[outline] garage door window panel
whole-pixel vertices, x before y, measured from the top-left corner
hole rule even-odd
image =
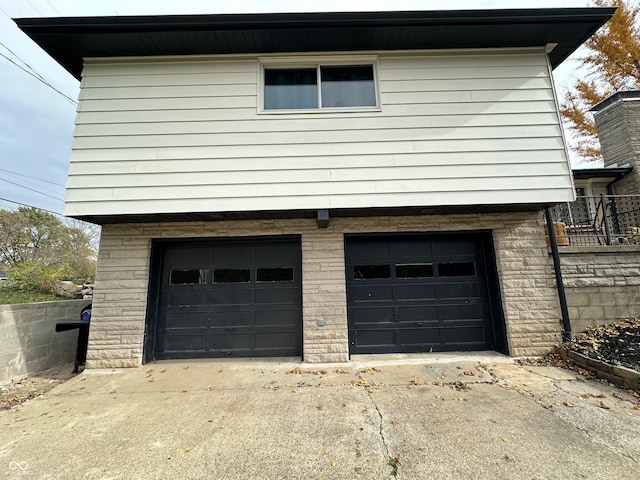
[[[275,268],[258,268],[257,271],[256,278],[257,282],[294,282],[294,267],[277,267]]]
[[[399,264],[395,266],[396,274],[396,278],[404,278],[408,279],[419,278],[429,278],[434,276],[433,267],[433,263],[427,263],[423,264]]]
[[[224,269],[214,269],[214,283],[249,283],[251,279],[251,269],[242,269],[244,268],[230,269],[226,268]]]
[[[389,265],[358,265],[353,267],[353,278],[356,280],[385,279],[391,278],[391,269]]]
[[[169,281],[170,285],[182,285],[207,284],[207,271],[203,269],[189,269],[187,270],[173,270],[170,272]]]
[[[475,276],[476,274],[475,266],[474,262],[454,262],[450,263],[438,263],[438,273],[440,277],[461,277]]]

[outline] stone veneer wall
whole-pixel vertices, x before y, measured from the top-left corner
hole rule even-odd
[[[640,316],[640,246],[596,246],[592,247],[560,247],[562,270],[573,332],[585,331],[589,326],[606,324],[617,320]]]
[[[314,219],[201,222],[104,225],[102,231],[87,362],[88,368],[131,367],[141,365],[145,319],[151,238],[178,238],[300,234],[302,239],[303,301],[303,330],[304,358],[306,362],[339,362],[348,360],[348,342],[344,250],[344,233],[426,232],[492,229],[510,353],[515,356],[543,354],[552,350],[560,337],[559,309],[551,261],[547,253],[541,214],[521,213],[406,217],[386,217],[332,218],[327,229],[319,229]],[[326,322],[326,326],[317,326],[320,318]]]

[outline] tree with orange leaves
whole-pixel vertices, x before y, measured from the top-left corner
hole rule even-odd
[[[560,110],[568,128],[575,134],[576,142],[571,149],[588,160],[598,160],[601,155],[594,122],[589,109],[615,92],[627,90],[640,90],[640,7],[635,0],[594,0],[594,6],[604,7],[615,6],[617,9],[611,20],[585,43],[587,53],[579,62],[586,72],[585,77],[577,79],[569,90],[565,90]]]

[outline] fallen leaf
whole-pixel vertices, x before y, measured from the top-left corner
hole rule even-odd
[[[510,441],[506,438],[504,437],[501,437],[501,440],[506,443]]]
[[[320,405],[317,406],[317,409],[321,411],[325,409],[325,407],[324,406],[320,404]]]
[[[640,410],[640,406],[637,404],[635,404],[631,407],[635,410]]]
[[[610,407],[606,404],[604,402],[600,401],[598,405],[601,408],[606,409],[610,409]]]
[[[571,408],[575,407],[575,405],[567,401],[563,402],[563,405],[567,406],[565,407],[569,407]]]
[[[601,393],[597,395],[597,398],[607,398],[607,396],[603,393]]]
[[[332,467],[336,467],[337,465],[337,463],[334,459],[332,462],[331,460],[331,465]]]

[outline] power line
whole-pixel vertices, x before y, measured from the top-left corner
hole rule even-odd
[[[61,15],[60,13],[49,0],[45,0],[47,4],[49,4],[52,9],[59,15]]]
[[[56,215],[57,216],[62,216],[61,214],[49,210],[23,203],[11,200],[6,198],[0,197],[0,200],[27,207],[32,208]]]
[[[19,181],[23,184],[32,186],[35,188],[41,189],[45,191],[53,194],[57,194],[61,193],[60,191],[60,187],[45,186],[34,181],[26,179],[24,179],[13,173],[5,173],[5,175],[12,177],[11,179],[15,181]]]
[[[11,174],[20,176],[33,179],[42,182],[47,183],[58,186],[65,187],[65,185],[49,181],[35,177],[9,170],[0,168],[0,171],[6,172]]]
[[[15,182],[10,181],[0,177],[0,181],[3,181],[20,187],[51,198],[56,200],[63,201],[65,201],[61,198],[53,196],[43,192],[33,189],[17,183]]]
[[[7,46],[1,42],[0,41],[0,46],[1,46],[11,53],[13,56],[21,62],[39,77],[42,81],[46,81],[43,77],[28,64],[23,60],[11,49]]]
[[[1,52],[0,51],[0,56],[1,56],[20,69],[53,90],[63,97],[74,106],[77,106],[77,102],[69,97],[65,94],[51,85],[51,84],[39,76],[31,72],[15,62],[10,58]],[[1,42],[0,45],[6,48]]]

